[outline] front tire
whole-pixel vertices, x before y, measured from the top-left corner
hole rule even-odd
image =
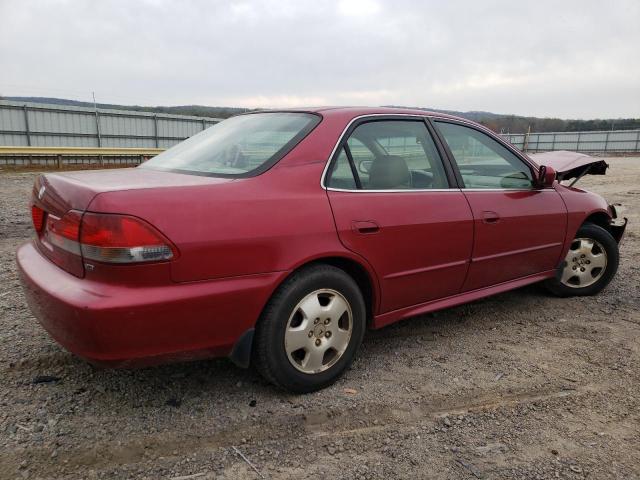
[[[254,355],[254,362],[259,372],[269,381],[279,387],[295,393],[306,393],[326,387],[336,381],[351,364],[364,335],[366,320],[366,311],[363,296],[355,281],[341,269],[328,265],[315,265],[301,270],[285,281],[271,298],[256,327]]]
[[[617,243],[610,233],[600,226],[590,223],[586,223],[581,226],[576,235],[563,262],[559,267],[556,277],[545,282],[547,289],[557,296],[565,297],[572,296],[586,296],[595,295],[605,288],[614,276],[617,270],[619,262],[619,252]]]

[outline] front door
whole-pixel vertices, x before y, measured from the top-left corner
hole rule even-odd
[[[535,185],[532,166],[494,138],[476,128],[448,121],[436,121],[435,125],[450,150],[464,185],[463,191],[472,209],[475,228],[475,238],[471,263],[463,291],[468,291],[555,269],[560,258],[566,231],[567,214],[565,206],[559,194],[552,188],[539,189]]]
[[[365,258],[375,269],[382,291],[379,314],[455,294],[460,291],[465,278],[471,253],[473,234],[472,215],[467,201],[460,189],[450,187],[452,180],[423,118],[364,120],[353,129],[340,144],[329,168],[325,182],[340,239],[344,246]]]

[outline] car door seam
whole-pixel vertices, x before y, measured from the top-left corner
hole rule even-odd
[[[359,258],[362,262],[368,266],[373,275],[377,287],[373,293],[375,294],[374,303],[372,306],[372,318],[379,314],[378,310],[382,302],[382,287],[380,283],[379,274],[369,260],[358,252],[353,250],[346,245],[340,236],[335,214],[331,201],[327,187],[323,187],[330,210],[334,227],[334,231],[339,242],[344,248]]]

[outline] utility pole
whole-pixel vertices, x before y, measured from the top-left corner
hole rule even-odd
[[[529,143],[529,139],[531,132],[531,126],[529,125],[523,141],[523,152],[525,152],[526,154],[528,147]]]
[[[97,135],[98,147],[100,148],[102,145],[101,137],[100,124],[99,115],[96,102],[95,96],[95,92],[92,91],[92,95],[93,99],[95,116],[96,122]],[[102,155],[98,155],[99,164],[102,165],[103,163],[103,159]]]
[[[96,102],[95,96],[95,92],[92,92],[93,101],[94,105],[94,109],[96,121],[97,134],[98,142],[98,147],[101,147],[101,135],[100,128],[99,115]]]

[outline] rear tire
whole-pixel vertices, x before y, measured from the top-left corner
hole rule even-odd
[[[301,270],[289,278],[280,286],[267,305],[256,327],[254,353],[254,364],[263,377],[276,386],[295,393],[306,393],[321,389],[335,382],[351,364],[364,335],[366,320],[366,311],[363,296],[355,281],[341,269],[328,265],[315,265]]]
[[[611,234],[603,228],[595,224],[585,223],[578,230],[575,237],[565,258],[559,267],[555,278],[546,281],[545,286],[553,294],[561,297],[576,296],[589,296],[597,294],[605,288],[614,276],[618,268],[619,262],[619,252],[617,243]]]

